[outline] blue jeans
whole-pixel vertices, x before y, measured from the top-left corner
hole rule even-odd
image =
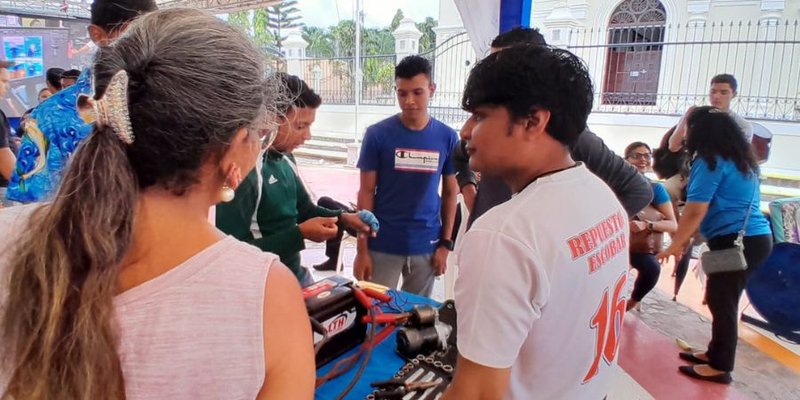
[[[656,286],[660,275],[661,266],[653,254],[643,253],[638,253],[630,252],[630,266],[638,271],[631,297],[632,300],[639,302]]]

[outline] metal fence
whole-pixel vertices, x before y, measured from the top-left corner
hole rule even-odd
[[[464,82],[468,73],[475,61],[475,56],[465,31],[443,40],[436,48],[419,55],[430,60],[434,71],[433,78],[438,88],[431,104],[432,114],[445,119],[461,119],[463,113],[458,109]],[[298,60],[303,77],[323,99],[324,104],[355,104],[355,75],[353,58],[310,58]],[[397,60],[396,54],[361,56],[361,70],[362,74],[360,103],[367,105],[395,105],[394,70]],[[285,70],[285,62],[274,69]]]
[[[362,89],[361,104],[378,105],[393,105],[395,100],[394,85],[394,70],[396,62],[396,55],[377,55],[373,56],[365,56],[361,58],[361,70],[363,75],[361,89]]]
[[[681,115],[692,105],[707,104],[710,78],[720,73],[732,73],[739,81],[738,93],[731,108],[742,116],[755,119],[800,121],[800,22],[763,19],[755,22],[716,22],[694,21],[687,24],[669,25],[618,25],[602,29],[597,28],[561,30],[553,38],[553,44],[561,45],[584,59],[592,75],[596,92],[594,112]],[[464,117],[459,104],[464,82],[476,60],[466,33],[460,33],[443,41],[433,50],[422,55],[432,61],[437,90],[431,104],[432,115],[459,124]],[[353,58],[301,60],[305,78],[323,98],[326,104],[354,104]],[[362,104],[381,105],[394,105],[394,86],[393,71],[396,55],[362,56]]]
[[[437,86],[436,91],[431,102],[431,111],[436,118],[459,126],[466,118],[466,114],[460,108],[463,89],[470,71],[477,61],[476,55],[466,32],[462,32],[454,35],[444,40],[434,49],[422,55],[430,60],[434,69],[433,79]]]
[[[354,91],[354,58],[330,58],[308,59],[298,60],[303,71],[302,75],[308,83],[322,98],[325,104],[354,104],[355,100]]]
[[[322,98],[325,104],[351,104],[355,103],[354,58],[313,58],[299,60],[305,79]],[[361,58],[362,67],[361,104],[376,105],[389,105],[394,104],[394,77],[395,55],[378,55],[374,56],[365,56]]]
[[[745,117],[760,119],[800,121],[800,27],[797,21],[781,21],[768,19],[755,22],[730,22],[724,23],[699,21],[681,25],[639,25],[617,26],[606,29],[578,29],[567,31],[567,48],[585,60],[593,76],[596,92],[595,111],[618,113],[682,114],[689,106],[706,103],[711,77],[721,73],[732,73],[739,82],[738,95],[732,103],[732,109]]]

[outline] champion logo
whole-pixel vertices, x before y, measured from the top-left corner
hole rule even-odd
[[[269,179],[268,180],[268,184],[270,184],[270,185],[278,182],[278,180],[273,176],[275,175],[270,175]]]

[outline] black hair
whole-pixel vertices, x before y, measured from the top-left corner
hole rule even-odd
[[[306,108],[306,107],[316,109],[322,104],[322,100],[320,96],[303,80],[296,76],[283,73],[277,73],[276,77],[279,82],[284,88],[286,92],[286,101],[278,105],[279,112],[286,114],[291,106]]]
[[[529,44],[534,45],[539,45],[543,46],[547,45],[546,40],[537,28],[521,27],[516,27],[495,37],[491,43],[491,47],[496,48],[504,48],[517,45]]]
[[[143,14],[157,9],[155,0],[94,0],[90,7],[91,15],[90,20],[92,24],[98,26],[107,32],[115,31],[119,27]]]
[[[648,151],[652,153],[652,149],[649,145],[645,143],[640,141],[636,141],[628,145],[625,149],[624,154],[625,158],[629,158],[630,157],[632,152],[637,148],[641,147],[645,147]]]
[[[416,55],[412,55],[404,58],[400,61],[395,68],[395,79],[401,78],[404,79],[410,79],[420,74],[424,74],[430,81],[432,76],[432,67],[430,61],[423,57]]]
[[[739,171],[745,174],[753,173],[758,174],[759,169],[757,159],[741,128],[728,113],[717,108],[709,106],[697,107],[690,115],[687,124],[688,128],[686,148],[691,154],[695,154],[705,160],[712,171],[716,168],[717,156],[725,160],[732,160]]]
[[[61,73],[60,78],[71,79],[78,79],[81,73],[81,71],[76,69],[72,69],[64,71]]]
[[[729,74],[718,74],[711,79],[711,84],[724,83],[729,84],[733,92],[737,92],[738,86],[737,80],[733,75]]]
[[[553,138],[566,145],[572,145],[586,126],[586,121],[593,104],[593,87],[586,67],[580,59],[568,51],[539,45],[512,46],[490,55],[475,65],[469,76],[462,99],[462,108],[470,112],[481,106],[505,106],[514,119],[528,117],[534,110],[549,110],[551,114],[546,129]]]
[[[46,71],[46,80],[48,84],[58,90],[61,90],[62,88],[60,81],[61,77],[64,72],[64,69],[56,67],[50,68]]]

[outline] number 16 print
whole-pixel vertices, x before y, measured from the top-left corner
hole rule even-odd
[[[616,358],[621,336],[621,330],[625,312],[625,307],[626,301],[621,296],[626,282],[627,274],[622,274],[615,284],[611,303],[609,300],[609,288],[605,288],[598,308],[591,320],[590,325],[592,329],[596,329],[596,345],[594,358],[590,368],[583,380],[582,383],[587,383],[599,373],[600,363],[601,356],[609,366]]]

